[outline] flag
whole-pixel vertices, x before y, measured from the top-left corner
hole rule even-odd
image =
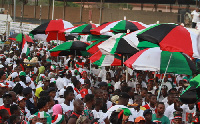
[[[25,40],[23,36],[22,35],[23,40],[22,43],[22,47],[21,56],[24,52],[26,55],[27,57],[30,53],[30,49],[29,49],[27,41]]]

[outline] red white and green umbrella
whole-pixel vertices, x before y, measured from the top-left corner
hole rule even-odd
[[[115,54],[114,55],[110,54],[105,55],[101,53],[103,52],[99,51],[97,52],[89,58],[93,64],[100,66],[121,66],[121,57],[119,55]]]
[[[66,42],[57,46],[54,48],[50,50],[51,56],[61,56],[74,55],[83,56],[87,56],[88,54],[86,50],[86,48],[89,44],[85,42],[77,41],[73,41],[69,42]]]
[[[60,32],[69,33],[73,33],[86,34],[90,34],[91,33],[90,30],[96,28],[96,25],[94,24],[82,24],[84,25],[77,26],[70,28],[60,31]]]
[[[57,20],[52,20],[46,23],[40,25],[30,32],[30,34],[36,35],[37,34],[48,34],[48,36],[46,40],[48,41],[53,40],[60,40],[64,41],[66,40],[65,38],[65,34],[60,33],[58,34],[59,31],[67,28],[73,27],[73,26],[70,22],[62,20],[63,19],[59,19]]]
[[[126,33],[128,29],[129,30],[132,32],[138,30],[144,29],[146,25],[143,24],[139,22],[133,21],[122,20],[118,20],[118,21],[109,22],[101,25],[101,26],[98,27],[92,30],[91,31],[92,34],[97,35],[103,35],[107,33],[108,32],[114,32],[112,31],[119,33]]]
[[[167,73],[184,74],[191,75],[196,72],[196,68],[195,65],[187,55],[183,53],[179,52],[173,52],[163,51],[158,47],[154,47],[156,48],[149,48],[142,50],[135,54],[126,61],[123,63],[128,67],[137,70],[142,70],[147,71],[145,70],[152,71],[160,71],[160,73],[164,73],[168,64],[171,55],[171,59],[167,70]]]
[[[8,37],[8,39],[13,40],[20,42],[22,42],[24,40],[28,42],[34,43],[35,42],[31,39],[32,38],[28,36],[28,35],[20,33],[16,33]],[[23,40],[22,41],[22,39],[23,39]]]
[[[129,35],[125,33],[118,33],[102,43],[98,47],[104,55],[105,54],[116,54],[114,53],[121,54],[130,54],[132,55],[138,52],[139,51],[137,47],[138,41],[135,41],[135,42],[131,40],[127,40],[129,39],[125,36],[130,37],[126,35]]]
[[[165,51],[176,52],[182,52],[187,54],[191,57],[198,58],[200,57],[200,51],[199,53],[200,46],[198,45],[200,41],[199,40],[199,33],[195,33],[195,32],[180,25],[172,24],[158,24],[156,25],[150,26],[150,27],[145,29],[139,33],[138,32],[137,38],[138,36],[139,41],[146,41],[157,44],[160,46],[161,50]]]

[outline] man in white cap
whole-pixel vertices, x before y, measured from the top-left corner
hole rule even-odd
[[[20,81],[19,76],[17,72],[13,72],[11,75],[11,77],[12,81],[8,81],[9,85],[11,85],[12,88],[14,88],[16,84]]]

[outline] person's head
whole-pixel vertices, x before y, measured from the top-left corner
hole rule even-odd
[[[82,78],[86,79],[87,77],[87,73],[88,72],[85,71],[81,72],[81,74]]]
[[[47,77],[46,76],[43,80],[44,87],[48,87],[50,83],[50,79]]]
[[[4,93],[3,97],[3,101],[4,105],[6,108],[10,107],[10,106],[12,103],[12,95],[10,93],[6,92],[7,93]]]
[[[52,108],[55,104],[54,98],[50,96],[48,96],[47,99],[49,108]]]
[[[199,8],[198,7],[195,9],[197,13],[198,11],[199,13]]]
[[[53,99],[56,95],[56,88],[54,87],[50,87],[47,91],[50,97],[51,96]]]
[[[100,89],[105,90],[107,90],[108,85],[107,82],[100,82],[98,85]]]
[[[139,83],[142,83],[142,75],[138,75],[137,80]]]
[[[74,111],[80,113],[82,113],[84,109],[84,102],[82,100],[78,99],[77,99],[75,100],[74,101]]]
[[[110,66],[105,66],[105,70],[108,71],[110,70]]]
[[[102,108],[103,106],[103,99],[101,98],[96,98],[95,101],[95,107],[97,107]]]
[[[152,120],[152,110],[150,109],[148,109],[144,111],[143,114],[144,117],[146,122],[148,122]]]
[[[106,80],[111,80],[111,73],[110,72],[106,72]]]
[[[126,91],[131,98],[135,97],[134,96],[134,89],[131,87],[126,87],[125,91]]]
[[[74,93],[74,91],[72,87],[70,86],[68,87],[67,87],[64,93],[64,98],[69,101],[71,101],[75,98]]]
[[[127,93],[123,92],[119,95],[119,100],[118,104],[121,105],[127,106],[128,104],[129,99],[130,97]]]
[[[14,104],[13,103],[10,107],[10,111],[11,115],[21,116],[20,115],[20,109],[18,105]]]
[[[25,73],[28,74],[29,74],[32,69],[31,70],[32,67],[31,66],[27,66],[25,69]]]
[[[1,109],[0,112],[0,116],[3,122],[9,119],[10,116],[7,110],[5,109]]]
[[[38,112],[38,121],[43,124],[47,124],[47,115],[45,111],[40,111],[42,112]]]
[[[10,123],[12,124],[16,124],[20,123],[21,119],[20,120],[20,116],[15,115],[11,115],[10,118]],[[31,122],[30,124],[32,124]],[[34,122],[34,124],[35,124],[35,123]]]
[[[157,105],[157,114],[159,115],[163,115],[165,111],[165,106],[163,102],[158,102]]]
[[[102,98],[103,96],[103,90],[98,88],[96,88],[94,93],[96,94],[94,94],[96,98]]]
[[[85,94],[84,101],[87,105],[88,103],[94,105],[95,105],[95,101],[94,96],[93,94],[87,94],[86,96]]]
[[[24,88],[22,92],[23,92],[23,94],[27,99],[32,98],[32,88],[28,87],[27,87],[25,88]]]
[[[192,110],[194,108],[194,104],[188,104],[189,109]]]
[[[28,118],[28,122],[31,124],[36,124],[38,121],[38,117],[36,115],[32,115]]]
[[[153,85],[154,81],[153,80],[149,80],[147,84],[147,88],[151,90],[153,89]]]
[[[19,82],[20,80],[19,76],[17,72],[13,72],[11,75],[13,83],[14,82]]]
[[[168,103],[169,105],[173,104],[173,100],[174,94],[173,93],[169,93],[167,99],[168,99]]]
[[[76,88],[79,89],[80,89],[81,85],[80,81],[76,79],[73,83]]]
[[[150,98],[152,94],[151,92],[147,92],[145,99],[148,104],[150,102]]]
[[[177,93],[177,89],[175,88],[173,88],[169,90],[168,93],[171,93],[176,94]]]
[[[141,91],[142,87],[142,85],[138,83],[137,85],[136,83],[136,91],[139,92]]]
[[[165,85],[163,85],[161,90],[161,94],[165,97],[167,96],[168,87]]]
[[[47,97],[41,97],[38,99],[37,106],[40,111],[44,111],[47,112],[49,108]]]
[[[148,91],[146,87],[145,89],[144,86],[141,91],[141,94],[142,98],[146,98],[145,97]]]
[[[108,92],[109,91],[103,90],[103,98],[106,102],[107,101],[109,96],[107,95],[109,95]]]
[[[150,105],[155,106],[157,101],[157,96],[152,94],[150,98]]]
[[[134,104],[135,102],[138,106],[142,106],[142,96],[140,95],[136,95],[134,98]]]
[[[6,80],[6,73],[4,71],[0,71],[0,79],[2,80]]]
[[[183,123],[182,120],[182,114],[180,113],[175,113],[174,116],[173,123],[176,124],[182,124]]]
[[[26,103],[26,98],[21,96],[18,96],[18,98],[17,102],[20,108],[25,109]]]
[[[12,102],[16,103],[17,101],[17,96],[15,92],[13,91],[8,91],[8,93],[12,95]]]

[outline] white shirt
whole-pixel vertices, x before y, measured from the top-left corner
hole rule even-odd
[[[133,117],[134,119],[140,116],[144,117],[143,116],[143,112],[145,111],[140,109],[139,111],[138,111],[133,108],[129,108],[131,111],[133,115]]]
[[[100,119],[97,121],[101,123],[99,124],[105,124],[104,120],[109,116],[107,114],[102,112],[102,111],[101,109],[98,113],[96,110],[92,110],[93,116],[94,114],[94,119],[98,119],[96,118]]]
[[[114,86],[114,90],[119,89],[122,87],[120,86],[121,82],[119,81],[117,82],[116,82]]]
[[[174,102],[173,104],[168,106],[165,110],[164,115],[169,118],[170,122],[173,118],[174,119],[173,111],[174,113],[176,111],[174,107]]]
[[[59,91],[60,90],[63,88],[65,87],[63,86],[67,86],[67,82],[66,78],[63,78],[59,77],[56,81],[56,85]]]
[[[193,14],[193,16],[192,22],[196,22],[194,23],[200,22],[199,13],[198,11],[197,13],[195,9],[191,14],[192,16]]]
[[[114,77],[114,74],[112,70],[107,71],[105,70],[101,70],[99,73],[98,78],[99,76],[102,80],[102,81],[106,82],[106,73],[109,72],[111,73],[111,77]]]
[[[171,88],[172,90],[172,84],[169,82],[163,82],[162,85],[166,85],[168,88],[168,92]]]
[[[61,105],[63,110],[63,114],[65,114],[69,112],[74,110],[73,102],[70,102],[70,106],[68,106],[65,104],[63,103],[59,105]]]
[[[108,100],[107,101],[106,105],[107,103],[107,109],[108,109],[112,106],[112,102]]]
[[[194,117],[194,115],[196,112],[196,106],[193,106],[195,107],[191,110],[190,110],[188,105],[187,104],[183,104],[181,107],[183,110],[182,116],[182,120],[187,123],[186,120],[188,121],[189,115],[189,114],[193,115],[191,116]]]
[[[102,69],[97,68],[99,69],[92,68],[91,71],[92,74],[94,74],[94,76],[98,76],[101,70]]]

